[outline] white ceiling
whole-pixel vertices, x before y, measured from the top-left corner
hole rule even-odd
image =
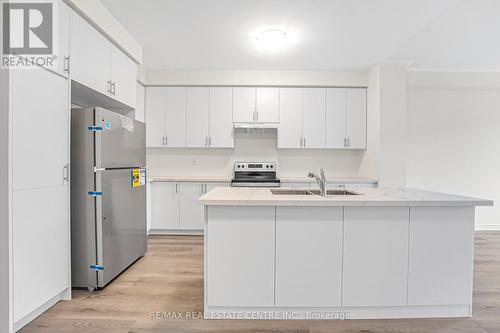
[[[236,69],[247,70],[365,70],[377,63],[397,60],[412,61],[413,67],[433,69],[500,70],[500,0],[100,0],[144,47],[144,65],[146,69],[198,70]],[[258,53],[252,35],[269,28],[285,29],[296,42],[289,49],[274,55]]]

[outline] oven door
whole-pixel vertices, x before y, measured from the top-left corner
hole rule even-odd
[[[276,178],[276,171],[236,171],[232,180],[230,184],[234,187],[280,187],[280,180]]]

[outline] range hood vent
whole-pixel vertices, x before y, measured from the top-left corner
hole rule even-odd
[[[278,123],[234,123],[233,125],[235,134],[241,133],[246,134],[273,134],[277,133]]]

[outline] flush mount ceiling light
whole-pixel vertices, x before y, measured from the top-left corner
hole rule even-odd
[[[264,31],[257,35],[256,40],[257,45],[260,50],[265,52],[272,53],[276,53],[282,51],[286,46],[288,42],[288,37],[287,33],[281,30],[277,29],[270,29]]]

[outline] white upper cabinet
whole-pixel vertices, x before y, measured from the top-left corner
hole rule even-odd
[[[146,95],[146,120],[148,128],[148,147],[234,148],[234,123],[274,123],[278,126],[277,148],[334,149],[366,149],[366,88],[323,88],[227,87],[148,87]]]
[[[69,7],[62,1],[58,1],[54,3],[58,5],[58,47],[57,51],[58,62],[56,72],[66,77],[70,76],[69,75],[69,67],[70,45],[70,33],[71,15],[71,11]]]
[[[187,88],[187,99],[186,130],[186,139],[187,147],[207,147],[209,143],[209,125],[210,101],[209,88],[201,87],[194,87],[190,88]]]
[[[61,186],[67,182],[69,161],[69,87],[68,80],[45,70],[36,68],[37,69],[12,71],[12,92],[11,96],[13,112],[12,123],[13,131],[12,135],[13,161],[13,190],[24,190],[34,188]]]
[[[81,84],[113,99],[131,108],[135,108],[136,102],[136,90],[137,68],[136,63],[115,46],[81,17],[77,14],[73,12],[71,16],[71,44],[70,65],[71,79]]]
[[[186,106],[187,89],[184,87],[167,87],[166,114],[166,134],[165,145],[169,147],[186,147]]]
[[[362,149],[366,148],[366,135],[367,127],[366,123],[367,119],[366,110],[366,88],[327,88],[327,95],[326,130],[326,144],[327,148],[342,149]]]
[[[147,87],[146,90],[145,113],[145,121],[147,125],[146,138],[146,147],[161,147],[165,145],[165,127],[166,105],[166,88],[162,87]]]
[[[280,88],[280,120],[278,132],[278,148],[301,148],[302,144],[302,88]]]
[[[346,93],[347,89],[343,88],[328,88],[326,91],[326,148],[342,149],[346,148],[347,137],[346,134]]]
[[[265,88],[243,87],[235,87],[233,90],[233,121],[237,123],[247,123],[251,122],[264,123],[275,123],[279,122],[279,105],[280,103],[279,88]]]
[[[279,116],[280,112],[279,108],[280,106],[280,101],[279,88],[256,88],[256,105],[255,122],[264,123],[278,123],[280,118]]]
[[[210,147],[219,148],[234,148],[234,137],[233,126],[232,111],[233,101],[232,88],[226,87],[214,87],[210,89],[210,116],[209,143]]]
[[[325,88],[303,88],[303,148],[326,148],[325,137],[325,124],[326,100],[325,96],[326,90]]]
[[[111,74],[110,78],[111,82],[111,95],[117,100],[133,108],[136,108],[137,88],[137,64],[115,46],[111,44]]]
[[[233,122],[241,123],[250,122],[254,122],[256,118],[255,112],[256,110],[256,88],[246,87],[234,87],[233,90]]]
[[[109,41],[81,17],[77,14],[73,12],[71,18],[71,78],[76,81],[103,94],[110,95],[110,64],[111,50]]]
[[[346,125],[347,147],[353,149],[365,149],[367,146],[367,90],[363,88],[351,88],[346,91]]]

